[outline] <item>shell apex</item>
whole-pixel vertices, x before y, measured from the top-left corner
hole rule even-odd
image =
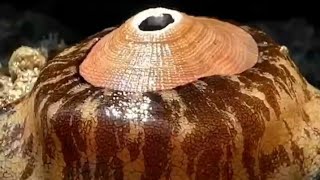
[[[144,10],[128,19],[116,29],[103,37],[96,43],[81,64],[79,70],[80,75],[90,84],[97,87],[107,88],[121,91],[138,92],[142,92],[164,90],[170,89],[190,83],[204,77],[215,75],[231,75],[240,73],[254,66],[258,59],[258,48],[254,39],[243,29],[235,25],[212,18],[191,16],[185,13],[174,10],[158,7]]]

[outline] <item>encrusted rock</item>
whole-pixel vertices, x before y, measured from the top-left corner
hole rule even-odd
[[[40,72],[41,68],[43,68],[46,63],[46,58],[40,51],[40,50],[25,46],[21,46],[21,47],[14,51],[10,59],[8,69],[10,76],[3,74],[0,75],[0,107],[6,104],[14,101],[22,97],[30,92]]]

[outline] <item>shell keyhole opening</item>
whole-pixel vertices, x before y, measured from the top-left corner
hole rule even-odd
[[[140,30],[145,31],[155,31],[163,29],[170,24],[174,22],[174,21],[173,17],[169,14],[162,14],[158,16],[152,16],[148,17],[140,23],[139,28]]]

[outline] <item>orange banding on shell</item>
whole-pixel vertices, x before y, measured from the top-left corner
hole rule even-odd
[[[115,90],[137,92],[141,92],[171,89],[194,81],[200,78],[215,75],[231,75],[240,73],[254,66],[258,59],[258,50],[257,45],[253,38],[244,30],[232,24],[211,18],[191,16],[177,11],[163,8],[154,8],[145,10],[130,18],[118,28],[105,36],[95,45],[80,66],[80,74],[86,81],[94,86],[108,88]]]

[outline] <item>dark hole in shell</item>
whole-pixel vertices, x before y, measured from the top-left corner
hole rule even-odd
[[[163,29],[170,24],[174,22],[174,20],[170,14],[163,14],[159,16],[151,16],[142,21],[139,26],[139,29],[143,31],[154,31]]]

